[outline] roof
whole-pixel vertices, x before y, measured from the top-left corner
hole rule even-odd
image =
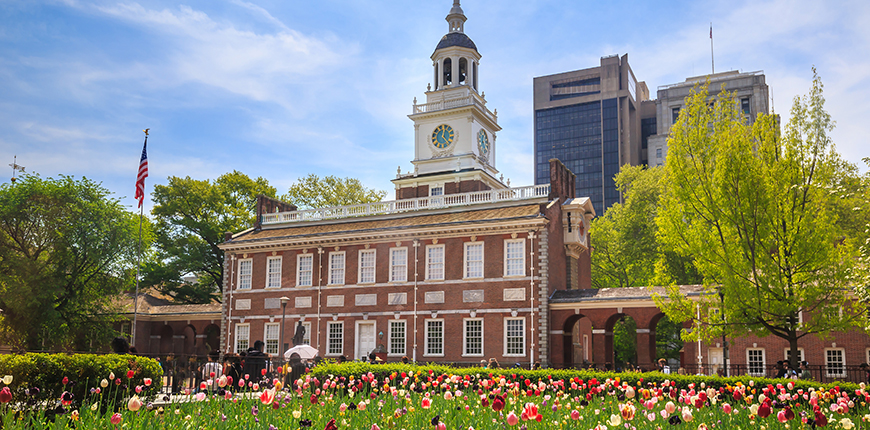
[[[224,243],[222,248],[237,244],[278,239],[288,239],[352,233],[359,234],[389,230],[399,230],[433,226],[465,225],[479,223],[541,217],[540,203],[528,204],[491,208],[493,207],[471,210],[467,207],[458,208],[445,212],[417,212],[387,217],[359,217],[357,222],[353,219],[334,220],[295,224],[280,228],[272,228],[244,233]]]
[[[623,288],[584,289],[570,290],[556,290],[549,299],[550,303],[573,303],[595,301],[628,300],[651,300],[653,294],[667,295],[667,290],[663,287],[627,287]],[[704,290],[703,285],[686,285],[678,287],[684,295],[700,295]]]
[[[477,52],[476,44],[465,34],[460,32],[451,32],[446,34],[445,34],[439,42],[435,50],[439,50],[445,48],[457,46],[460,47],[472,49]]]
[[[145,293],[140,293],[138,300],[138,309],[135,310],[140,314],[145,314],[154,316],[159,315],[173,315],[213,313],[220,314],[221,310],[221,304],[217,303],[201,304],[174,304],[168,300]],[[134,307],[132,299],[132,294],[126,294],[115,300],[119,312],[132,314],[134,311]]]

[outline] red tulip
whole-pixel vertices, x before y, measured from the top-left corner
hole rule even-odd
[[[0,403],[9,403],[12,399],[12,394],[9,388],[10,387],[3,387],[0,391]]]

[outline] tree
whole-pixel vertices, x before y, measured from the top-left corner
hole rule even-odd
[[[624,165],[615,178],[616,185],[624,197],[624,202],[612,205],[603,215],[593,220],[590,233],[593,241],[594,251],[592,255],[592,284],[597,288],[608,288],[650,286],[660,281],[655,272],[657,264],[662,268],[661,273],[667,275],[664,279],[681,284],[695,284],[700,282],[700,278],[691,263],[691,258],[681,257],[666,247],[657,237],[658,228],[655,221],[662,192],[664,168]]]
[[[256,222],[256,196],[261,194],[274,198],[277,190],[262,178],[252,179],[240,172],[234,171],[218,177],[215,181],[170,177],[167,185],[156,185],[153,194],[155,204],[152,213],[155,218],[156,238],[159,251],[156,261],[145,264],[144,285],[149,285],[174,297],[175,301],[183,303],[206,303],[212,300],[219,301],[223,288],[224,252],[217,247],[223,240],[225,232],[238,232],[250,227]],[[197,282],[186,282],[183,278],[188,275],[196,276]]]
[[[132,284],[137,250],[138,216],[127,211],[99,184],[84,178],[78,180],[65,176],[44,179],[34,175],[24,175],[16,183],[0,185],[0,306],[3,310],[0,326],[4,339],[15,348],[28,349],[69,348],[92,341],[105,342],[111,337],[111,323],[118,317],[108,298],[116,296]]]
[[[333,176],[328,176],[321,178],[314,174],[310,174],[298,180],[290,187],[287,194],[281,199],[302,209],[322,208],[376,202],[381,201],[386,195],[386,191],[376,190],[364,187],[358,179],[352,178],[340,178]]]
[[[614,370],[621,369],[628,370],[625,366],[626,363],[636,364],[637,360],[637,325],[635,320],[631,317],[627,315],[621,318],[614,324],[613,331]]]
[[[710,104],[705,86],[693,91],[672,130],[665,170],[666,190],[656,219],[662,240],[679,254],[692,256],[707,288],[699,303],[680,295],[676,287],[669,288],[668,298],[657,297],[659,305],[673,321],[693,320],[695,327],[686,340],[712,339],[724,333],[734,336],[752,333],[759,336],[774,335],[789,342],[793,366],[797,364],[799,338],[848,329],[863,320],[865,305],[856,299],[848,279],[856,267],[857,254],[851,238],[843,238],[834,193],[842,163],[829,136],[834,124],[825,110],[821,79],[815,74],[810,94],[795,100],[785,132],[782,136],[775,116],[760,115],[748,126],[729,93],[723,92]]]

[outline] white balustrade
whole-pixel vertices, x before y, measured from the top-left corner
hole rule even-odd
[[[491,190],[454,194],[441,195],[391,201],[370,203],[355,205],[264,214],[262,218],[262,225],[293,223],[298,222],[348,218],[372,215],[390,214],[429,209],[446,208],[497,202],[532,199],[543,198],[549,196],[550,184],[539,185],[498,190]]]

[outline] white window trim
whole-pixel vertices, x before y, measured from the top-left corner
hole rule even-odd
[[[480,357],[485,356],[485,333],[484,322],[483,318],[464,318],[462,327],[463,331],[463,335],[462,352],[461,356],[466,357]],[[470,321],[480,321],[481,325],[481,352],[478,354],[471,354],[467,353],[467,328],[466,324]]]
[[[528,341],[526,332],[528,328],[528,324],[525,317],[505,317],[504,320],[503,344],[504,342],[503,353],[503,357],[525,357],[527,354],[526,350],[528,346]],[[523,337],[522,354],[508,354],[508,321],[512,320],[519,320],[523,321]]]
[[[307,344],[311,345],[311,326],[312,326],[311,322],[307,321],[302,321],[302,325],[305,329],[305,335],[303,338],[303,344]],[[293,327],[293,332],[295,335],[295,324]],[[306,337],[307,339],[307,343],[305,341]]]
[[[239,327],[246,327],[248,331],[248,334],[246,339],[248,343],[248,349],[251,345],[250,338],[250,323],[236,323],[234,331],[234,340],[233,342],[234,346],[233,351],[236,353],[240,353],[239,344],[240,339],[239,334]]]
[[[437,318],[433,319],[424,319],[424,345],[423,356],[428,357],[443,357],[446,347],[445,342],[445,336],[446,326],[443,318]],[[441,331],[441,342],[442,352],[439,354],[429,354],[429,322],[434,322],[436,321],[440,321],[442,330]]]
[[[281,288],[282,284],[283,268],[283,256],[269,256],[266,260],[266,271],[265,288],[272,289]],[[271,279],[271,274],[269,271],[271,261],[279,261],[277,274],[278,276],[278,285],[270,285]]]
[[[408,247],[394,247],[389,249],[389,282],[393,282],[402,283],[408,282],[408,271],[409,267],[408,260],[409,262],[408,253]],[[404,275],[404,279],[393,279],[393,251],[399,251],[404,249],[405,257],[405,262],[404,266],[405,268]]]
[[[485,249],[484,242],[480,241],[476,241],[474,242],[465,242],[463,246],[463,279],[485,279]],[[478,277],[470,277],[468,271],[469,273],[468,248],[473,245],[481,245],[481,275]]]
[[[429,185],[429,196],[443,196],[444,194],[444,184],[442,183],[438,183],[434,184]],[[436,188],[440,188],[442,193],[435,195],[432,194],[432,190]]]
[[[305,253],[303,254],[297,254],[296,269],[296,287],[309,287],[313,286],[313,269],[314,253]],[[310,258],[311,260],[310,270],[309,283],[303,285],[301,281],[302,270],[301,269],[301,262],[302,258]]]
[[[438,244],[436,245],[426,245],[426,255],[425,280],[445,280],[446,274],[446,259],[445,244]],[[429,251],[435,249],[441,248],[441,255],[442,259],[441,264],[442,265],[441,276],[440,278],[435,278],[431,277],[430,272]]]
[[[277,331],[276,333],[277,337],[273,340],[278,340],[278,348],[277,354],[280,354],[282,348],[280,336],[280,323],[276,323],[266,322],[264,325],[263,330],[264,352],[271,354],[268,350],[268,340],[271,340],[267,337],[268,333],[268,326],[277,326]]]
[[[832,347],[830,348],[824,348],[823,354],[824,360],[825,373],[826,377],[844,377],[847,375],[846,364],[846,353],[845,348],[838,347],[834,348]],[[828,351],[841,351],[842,361],[842,373],[831,373],[829,370],[829,366],[827,357]]]
[[[526,256],[525,239],[509,239],[504,241],[504,259],[503,263],[504,269],[504,277],[522,277],[526,276]],[[508,274],[508,245],[511,243],[517,243],[521,244],[522,248],[521,253],[521,264],[522,274]]]
[[[347,264],[346,255],[346,251],[337,251],[328,253],[328,268],[327,277],[328,285],[345,285],[346,281],[346,270]],[[343,256],[342,273],[343,275],[340,283],[332,282],[333,261],[332,256],[335,255],[339,255],[339,254]]]
[[[387,348],[388,356],[397,357],[401,357],[406,355],[407,349],[407,337],[408,329],[407,320],[403,319],[390,319],[387,325],[388,337],[387,344]],[[401,353],[392,353],[392,341],[393,337],[392,328],[392,324],[400,322],[404,325],[403,326],[404,335],[402,340],[403,347]]]
[[[866,363],[870,363],[870,348],[866,348],[865,353],[865,359],[867,359]]]
[[[806,355],[805,351],[803,347],[799,347],[798,349],[799,353],[799,362],[805,360]],[[790,351],[790,347],[786,347],[785,349],[784,347],[783,358],[784,360],[788,361],[788,355]]]
[[[345,332],[344,321],[328,321],[326,328],[326,352],[323,356],[335,356],[335,357],[343,355],[343,351],[345,340]],[[330,335],[330,327],[335,325],[340,325],[342,329],[341,332],[342,334],[340,344],[341,347],[339,353],[330,353],[330,344],[331,340]]]
[[[239,259],[238,262],[237,272],[236,289],[239,290],[248,290],[252,289],[253,285],[253,258],[248,258],[246,259]],[[249,263],[251,268],[250,281],[249,286],[243,289],[241,285],[242,272],[241,268],[243,263]]]
[[[750,376],[765,376],[766,366],[766,352],[765,348],[760,348],[755,347],[751,348],[746,348],[745,353],[747,372]],[[757,351],[761,351],[762,361],[761,365],[762,369],[761,373],[751,373],[750,368],[749,351]]]
[[[363,249],[358,251],[358,275],[357,279],[359,284],[373,284],[376,282],[377,272],[377,256],[376,249]],[[363,282],[363,254],[371,254],[373,255],[372,259],[373,263],[372,270],[372,281],[368,282]]]

